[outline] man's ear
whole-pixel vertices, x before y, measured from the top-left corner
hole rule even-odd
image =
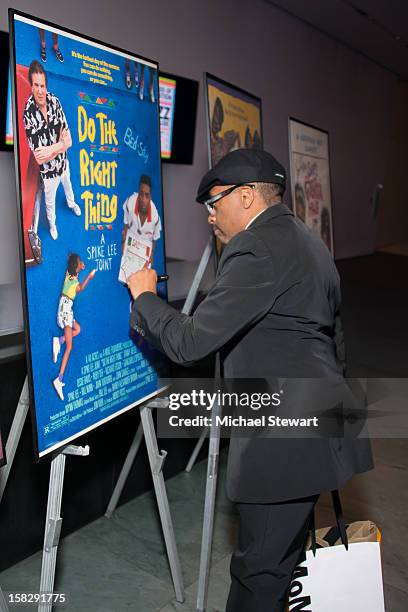
[[[243,205],[245,209],[249,209],[253,203],[255,198],[254,191],[254,189],[248,186],[243,186],[241,189],[241,198]]]

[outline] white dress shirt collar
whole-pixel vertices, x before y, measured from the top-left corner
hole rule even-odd
[[[269,209],[267,207],[256,214],[248,223],[245,227],[245,230],[249,228],[252,223],[263,213],[267,210]]]

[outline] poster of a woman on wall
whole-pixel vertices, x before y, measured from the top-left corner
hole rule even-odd
[[[291,180],[292,199],[293,211],[308,227],[322,238],[330,252],[334,255],[330,173],[329,152],[329,141],[327,132],[294,119],[289,118],[289,133]]]

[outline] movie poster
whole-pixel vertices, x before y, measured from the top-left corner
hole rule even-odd
[[[212,167],[224,156],[231,151],[240,148],[246,148],[263,149],[262,112],[261,100],[257,97],[211,75],[206,73],[205,77],[206,83],[207,108],[210,166]]]
[[[289,123],[290,158],[291,174],[292,205],[295,215],[305,222],[310,229],[321,237],[330,251],[334,256],[331,195],[328,133],[291,118]]]
[[[14,48],[15,115],[17,126],[16,162],[18,166],[24,270],[26,330],[28,341],[30,391],[36,426],[36,441],[40,457],[156,394],[158,362],[140,337],[131,335],[129,325],[131,300],[125,279],[139,268],[153,266],[159,274],[165,274],[164,231],[161,178],[157,64],[18,13],[11,12],[11,29]],[[159,286],[159,293],[165,297],[165,287]]]

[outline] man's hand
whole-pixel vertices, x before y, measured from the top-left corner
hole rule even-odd
[[[41,146],[37,148],[36,148],[34,152],[34,156],[38,164],[40,165],[49,161],[49,147],[47,146]]]
[[[127,277],[127,283],[132,295],[134,300],[138,298],[142,293],[147,292],[151,292],[157,295],[157,275],[154,269],[143,269]]]
[[[63,145],[65,152],[72,145],[72,141],[70,131],[68,128],[64,128],[61,130],[59,142]]]
[[[35,149],[33,153],[36,161],[39,165],[46,163],[53,159],[60,153],[64,152],[64,144],[61,140],[57,143],[52,145],[45,146],[41,146]]]

